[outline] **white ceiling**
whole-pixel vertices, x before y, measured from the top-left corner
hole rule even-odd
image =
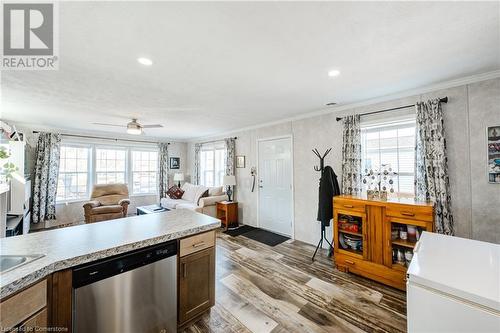
[[[328,102],[351,103],[431,84],[500,68],[500,2],[316,2],[312,3],[256,2],[181,3],[177,2],[60,2],[60,69],[56,71],[14,71],[2,73],[2,94],[1,117],[14,122],[77,131],[123,131],[119,128],[95,127],[92,122],[126,123],[133,117],[144,123],[162,123],[165,128],[147,130],[147,135],[181,140],[209,135],[295,116],[320,109]],[[150,57],[155,63],[150,67],[141,66],[135,59],[141,56]],[[341,76],[329,79],[327,72],[333,68],[341,69]]]

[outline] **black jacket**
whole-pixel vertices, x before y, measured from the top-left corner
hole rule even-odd
[[[340,195],[340,190],[336,174],[330,166],[326,166],[323,171],[320,181],[319,192],[319,196],[318,215],[317,220],[322,222],[329,227],[330,221],[333,217],[333,196]]]

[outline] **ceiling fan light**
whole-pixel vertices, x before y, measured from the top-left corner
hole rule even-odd
[[[127,133],[133,135],[138,135],[142,134],[142,128],[138,127],[133,127],[129,126],[128,128],[127,126]]]

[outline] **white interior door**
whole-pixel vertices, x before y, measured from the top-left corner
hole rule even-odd
[[[293,203],[292,205],[292,149],[291,138],[278,139],[259,141],[258,146],[259,170],[258,168],[259,188],[259,226],[264,229],[291,237],[292,233]]]

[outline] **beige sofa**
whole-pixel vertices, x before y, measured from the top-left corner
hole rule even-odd
[[[168,197],[168,196],[161,198],[160,203],[162,207],[169,209],[190,209],[216,218],[216,203],[222,201],[228,200],[228,196],[224,192],[222,186],[216,187],[207,187],[200,185],[194,185],[186,182],[181,188],[184,192],[184,193],[181,199],[173,199]],[[207,190],[208,192],[208,196],[202,197]]]

